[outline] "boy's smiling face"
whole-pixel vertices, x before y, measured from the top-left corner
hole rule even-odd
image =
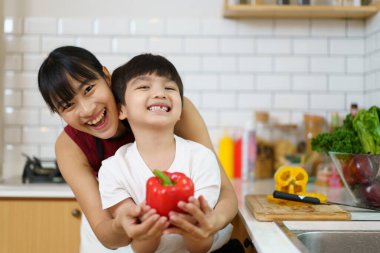
[[[126,85],[127,85],[124,98],[125,104],[121,106],[120,119],[128,119],[132,129],[136,126],[139,127],[173,127],[180,118],[182,107],[182,102],[178,86],[175,82],[165,77],[153,73],[138,76],[130,80]]]

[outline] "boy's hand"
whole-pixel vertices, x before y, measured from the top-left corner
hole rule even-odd
[[[171,212],[169,217],[171,222],[175,227],[168,228],[164,233],[175,233],[183,235],[185,245],[187,249],[191,252],[207,252],[211,248],[213,241],[213,237],[215,229],[213,225],[214,224],[213,209],[210,208],[207,202],[201,195],[198,199],[190,197],[188,203],[182,202],[178,204],[179,208],[180,208],[188,214],[186,215]]]
[[[188,203],[183,202],[179,202],[178,206],[185,212],[189,215],[184,215],[179,213],[171,212],[169,216],[170,222],[174,226],[169,228],[165,230],[165,234],[173,233],[180,234],[193,240],[195,239],[202,240],[214,235],[218,228],[215,228],[216,220],[215,214],[203,196],[201,196],[197,199],[191,196]]]

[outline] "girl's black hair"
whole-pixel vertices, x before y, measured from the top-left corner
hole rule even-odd
[[[134,78],[142,75],[155,73],[159,76],[168,78],[176,83],[179,89],[182,102],[183,100],[183,84],[179,74],[173,64],[163,56],[150,54],[141,54],[134,57],[131,60],[114,70],[112,74],[112,78],[111,82],[112,90],[113,94],[118,105],[122,105],[125,104],[124,97],[127,85],[128,82]]]
[[[70,84],[72,79],[76,80],[82,83],[86,83],[90,81],[106,77],[103,71],[103,67],[97,58],[89,51],[83,48],[72,46],[66,46],[60,47],[52,51],[44,61],[41,66],[38,73],[38,84],[40,92],[48,106],[52,112],[58,112],[60,104],[69,102],[75,95],[75,91]]]

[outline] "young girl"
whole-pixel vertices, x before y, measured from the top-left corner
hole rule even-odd
[[[97,174],[102,160],[114,154],[119,147],[134,140],[133,135],[127,122],[118,121],[118,109],[110,88],[110,75],[106,68],[102,66],[95,56],[86,49],[70,46],[54,49],[41,65],[38,75],[39,89],[49,108],[60,115],[67,125],[56,141],[56,157],[60,170],[66,181],[70,186],[83,212],[81,231],[81,252],[108,252],[101,244],[108,248],[113,249],[128,245],[131,240],[124,230],[132,220],[140,215],[142,211],[140,207],[132,203],[119,210],[114,219],[108,212],[102,209],[98,187]],[[195,199],[192,203],[181,206],[183,210],[194,218],[196,223],[191,223],[181,215],[171,216],[171,223],[177,226],[170,231],[183,234],[189,233],[198,238],[206,238],[223,228],[233,219],[237,212],[237,200],[231,184],[221,167],[221,190],[217,205],[212,210],[203,198]],[[199,113],[188,99],[184,98],[181,119],[176,125],[175,134],[182,137],[202,144],[211,149],[213,148],[205,125]],[[144,228],[137,227],[132,233],[137,233]]]

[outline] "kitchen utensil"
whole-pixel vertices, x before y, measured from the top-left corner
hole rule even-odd
[[[58,168],[58,166],[55,160],[42,160],[33,156],[34,157],[29,157],[28,155],[24,154],[22,155],[26,157],[26,160],[22,176],[22,182],[25,183],[63,183],[65,182]]]
[[[294,194],[278,191],[275,190],[273,193],[273,197],[276,198],[281,199],[294,201],[298,202],[314,204],[321,205],[337,205],[353,207],[358,208],[367,209],[376,211],[380,211],[380,208],[376,208],[368,206],[358,205],[352,205],[343,203],[329,202],[331,201],[321,202],[319,198],[305,196]]]
[[[344,210],[338,206],[334,205],[315,205],[307,203],[296,202],[292,201],[284,201],[273,202],[268,200],[267,195],[246,195],[245,200],[246,206],[258,221],[290,220],[351,220],[351,215],[349,211]]]

